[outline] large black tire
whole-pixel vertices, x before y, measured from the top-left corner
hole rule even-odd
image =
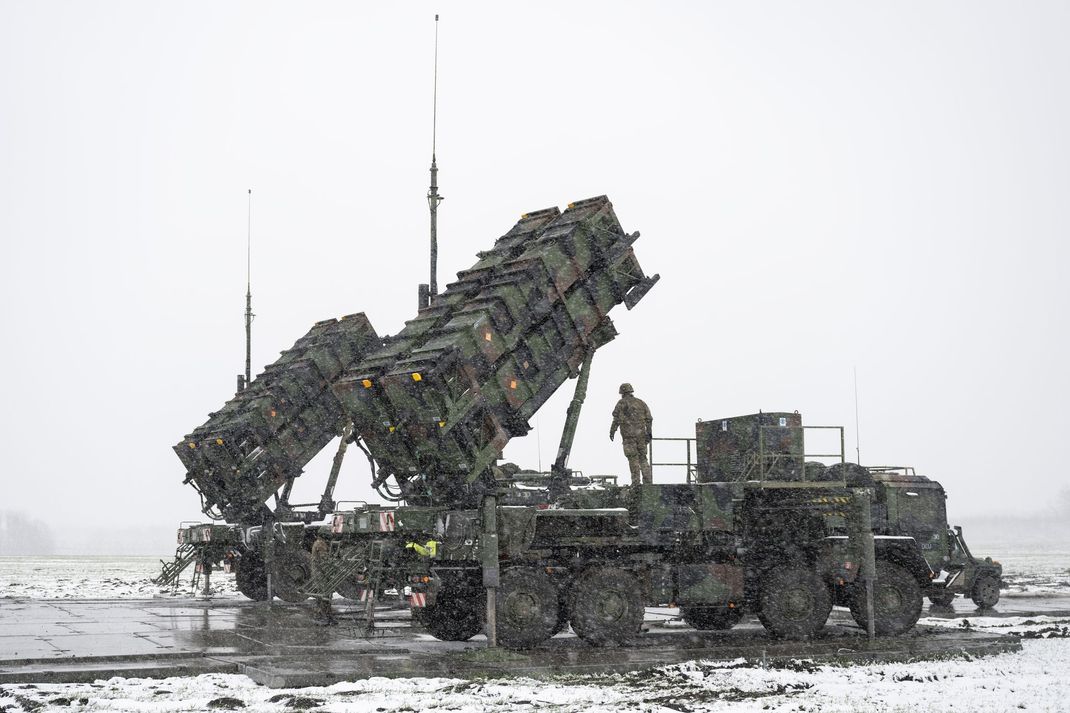
[[[431,635],[440,640],[447,641],[467,641],[483,630],[482,597],[464,595],[459,592],[446,590],[438,594],[435,604],[422,608],[422,611],[413,608],[413,617],[426,628]]]
[[[544,571],[530,568],[514,567],[502,572],[496,596],[496,630],[498,642],[504,647],[521,649],[536,646],[553,636],[559,621],[560,604],[558,588]]]
[[[634,574],[622,569],[611,567],[594,567],[583,572],[575,580],[570,590],[569,603],[570,622],[575,633],[589,643],[596,645],[619,644],[625,643],[639,634],[645,613],[641,584]]]
[[[743,616],[743,612],[741,608],[713,607],[681,607],[681,616],[687,625],[700,630],[718,630],[725,631],[730,629],[740,622]]]
[[[236,562],[237,569],[235,573],[236,585],[239,591],[248,598],[255,601],[266,601],[268,597],[267,578],[262,559],[257,555],[249,552],[244,554]]]
[[[276,596],[285,601],[292,603],[299,603],[309,599],[303,590],[307,585],[312,575],[312,564],[310,552],[301,549],[288,549],[277,554],[274,565],[275,569],[275,575],[272,582]]]
[[[970,595],[972,600],[978,608],[987,609],[994,607],[999,600],[1000,596],[999,580],[995,576],[986,574],[981,576],[976,579]]]
[[[919,618],[923,604],[922,590],[915,578],[905,569],[886,561],[877,561],[876,566],[876,577],[873,594],[874,606],[874,629],[876,634],[882,636],[895,636],[912,628]],[[865,590],[863,582],[858,581],[852,588],[849,604],[850,611],[856,623],[863,629],[867,628]]]
[[[829,589],[816,573],[804,566],[786,566],[774,570],[764,577],[759,594],[759,620],[770,633],[779,638],[802,640],[813,638],[823,627],[831,611],[832,599]]]

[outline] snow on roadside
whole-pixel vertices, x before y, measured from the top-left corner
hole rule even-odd
[[[951,619],[936,617],[924,617],[918,620],[918,624],[954,629],[960,629],[1016,636],[1026,639],[1070,638],[1070,617],[1061,615],[1037,615],[1033,616],[969,617]]]
[[[192,567],[185,572],[177,588],[161,587],[151,580],[161,572],[160,558],[144,557],[0,557],[0,598],[65,599],[137,599],[167,597],[189,597],[195,594],[192,579]],[[225,598],[241,597],[235,586],[234,577],[220,572],[211,578],[213,596]]]
[[[518,713],[547,709],[558,711],[819,711],[833,713],[864,710],[886,712],[1065,711],[1070,697],[1070,642],[1063,640],[1024,640],[1023,651],[978,659],[966,657],[926,662],[839,666],[797,661],[782,667],[763,668],[741,660],[729,662],[697,661],[629,674],[571,677],[542,681],[524,678],[472,681],[444,678],[404,679],[374,678],[322,687],[283,690],[260,687],[244,676],[217,674],[159,680],[115,678],[90,684],[5,685],[0,688],[0,710],[68,710],[160,713],[209,710],[240,710],[256,713],[307,710],[330,712],[363,711],[506,711]]]

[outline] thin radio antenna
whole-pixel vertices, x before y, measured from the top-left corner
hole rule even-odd
[[[438,171],[436,158],[437,140],[437,68],[438,46],[438,29],[439,15],[435,14],[434,80],[433,87],[433,134],[432,159],[430,171],[431,181],[427,197],[430,213],[430,274],[428,303],[437,293],[437,258],[438,254],[437,235],[437,212],[438,206],[445,198],[438,193],[437,175]]]
[[[252,312],[251,301],[251,187],[248,191],[247,222],[247,286],[245,320],[246,344],[245,369],[243,389],[251,383],[251,325],[254,316]]]
[[[858,390],[858,385],[857,366],[854,366],[854,389],[855,411],[856,439],[856,462],[861,466],[860,447],[859,411]]]

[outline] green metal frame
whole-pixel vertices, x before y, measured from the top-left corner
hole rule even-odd
[[[686,483],[690,484],[695,482],[695,471],[697,464],[697,445],[692,446],[697,442],[695,437],[654,437],[648,445],[648,457],[651,467],[684,467],[686,471]],[[783,430],[785,426],[761,425],[759,433],[759,453],[756,459],[749,467],[758,469],[758,480],[760,487],[846,487],[845,480],[831,481],[824,481],[817,483],[803,481],[799,482],[770,481],[765,478],[769,466],[779,458],[794,458],[781,454],[765,454],[765,429]],[[801,459],[803,468],[807,459],[836,458],[841,464],[846,463],[844,426],[822,426],[811,426],[789,427],[795,430],[802,430],[805,443],[805,430],[838,430],[840,437],[840,453],[804,453],[793,457]],[[685,462],[656,462],[654,458],[654,442],[684,442],[686,446]]]

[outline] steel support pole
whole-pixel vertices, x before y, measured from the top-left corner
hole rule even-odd
[[[481,546],[483,577],[483,584],[486,591],[486,628],[487,644],[489,648],[497,648],[496,613],[496,597],[500,576],[496,496],[492,495],[484,496],[482,517],[483,529],[481,540]]]
[[[266,517],[261,532],[261,537],[265,538],[262,543],[262,549],[267,588],[267,604],[272,607],[275,592],[274,585],[274,517]]]
[[[872,488],[859,488],[854,490],[856,512],[857,532],[849,533],[850,537],[858,536],[861,547],[861,576],[865,588],[866,604],[866,625],[869,641],[873,642],[875,638],[874,609],[875,551],[875,543],[872,528],[872,516],[871,512]]]

